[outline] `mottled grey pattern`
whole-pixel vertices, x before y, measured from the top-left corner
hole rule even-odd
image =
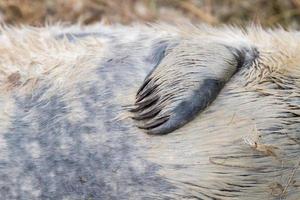
[[[9,160],[0,159],[0,200],[15,199],[84,199],[88,200],[97,199],[138,199],[151,198],[150,193],[157,194],[162,190],[161,196],[176,187],[161,178],[157,173],[160,166],[145,160],[139,153],[142,149],[135,146],[136,136],[129,133],[133,127],[114,120],[123,109],[121,104],[114,100],[115,96],[129,89],[136,87],[135,85],[143,80],[142,74],[146,75],[149,70],[159,62],[165,45],[162,41],[150,47],[150,54],[139,59],[133,56],[141,51],[130,44],[122,44],[112,45],[111,50],[113,56],[105,58],[99,64],[97,72],[99,80],[76,86],[80,102],[87,114],[83,122],[74,123],[65,118],[70,111],[64,99],[66,91],[42,100],[43,94],[51,87],[51,83],[45,83],[30,95],[25,97],[15,94],[16,108],[9,131],[3,134],[8,146]],[[141,171],[135,169],[140,165]],[[128,54],[128,49],[131,49],[131,54]]]

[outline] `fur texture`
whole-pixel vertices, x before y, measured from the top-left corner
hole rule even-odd
[[[300,116],[300,33],[291,31],[277,30],[263,30],[257,27],[251,27],[245,30],[225,27],[221,28],[184,26],[176,27],[165,25],[158,25],[151,27],[137,25],[130,27],[96,25],[92,27],[69,27],[53,26],[42,28],[2,28],[0,43],[0,199],[184,199],[299,199],[300,193]],[[246,45],[254,46],[259,54],[249,66],[242,68],[231,77],[213,102],[205,110],[184,126],[165,136],[149,136],[136,126],[136,121],[131,119],[127,107],[135,102],[136,93],[143,83],[145,78],[164,62],[167,54],[176,46],[180,45],[184,41],[191,41],[197,45],[208,41],[214,41],[237,48]],[[173,68],[172,72],[187,72],[189,65],[184,64],[180,70]],[[188,91],[191,86],[188,84],[181,88]],[[215,51],[207,50],[212,57]],[[190,79],[185,79],[182,83],[189,83]]]

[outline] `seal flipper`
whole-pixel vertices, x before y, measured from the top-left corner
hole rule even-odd
[[[197,114],[205,109],[208,105],[214,101],[221,90],[226,83],[237,72],[239,68],[249,63],[249,60],[254,60],[256,52],[251,48],[238,48],[230,46],[217,42],[206,42],[199,44],[199,41],[187,40],[174,47],[161,61],[157,66],[147,77],[141,87],[138,91],[136,97],[135,107],[131,110],[134,114],[133,119],[137,121],[137,126],[142,129],[145,129],[147,133],[156,135],[167,134],[191,121]]]

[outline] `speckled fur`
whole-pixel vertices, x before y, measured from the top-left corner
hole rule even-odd
[[[263,30],[254,26],[242,31],[236,28],[213,28],[205,26],[195,27],[190,26],[174,27],[166,25],[156,25],[152,27],[137,25],[131,27],[94,25],[90,27],[71,26],[73,27],[51,26],[43,28],[2,28],[0,41],[0,200],[15,199],[85,199],[89,200],[108,199],[289,199],[299,199],[300,193],[300,89],[300,33],[281,30]],[[164,53],[175,43],[179,43],[183,39],[197,42],[215,40],[235,45],[250,44],[259,50],[259,58],[249,67],[241,70],[227,83],[214,102],[191,122],[171,134],[163,136],[149,136],[135,126],[135,122],[128,117],[127,106],[134,102],[136,92],[149,72],[162,61]]]

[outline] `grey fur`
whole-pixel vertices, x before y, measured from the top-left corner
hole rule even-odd
[[[271,68],[273,57],[263,60],[267,51],[255,42],[248,42],[239,37],[235,40],[228,40],[225,36],[233,34],[230,30],[224,29],[211,38],[204,28],[195,34],[185,35],[167,28],[165,31],[147,27],[115,27],[109,28],[100,26],[102,30],[87,29],[54,31],[51,42],[70,47],[79,47],[80,56],[74,58],[81,70],[80,79],[66,80],[70,72],[64,68],[53,76],[47,71],[40,76],[37,84],[29,90],[25,90],[28,83],[22,83],[23,72],[18,86],[1,93],[0,106],[3,119],[8,109],[8,124],[0,123],[0,200],[55,199],[89,200],[108,199],[282,199],[298,200],[300,193],[300,175],[298,163],[300,158],[299,113],[300,108],[299,91],[299,78],[296,73],[286,74],[286,71],[274,71],[264,78],[262,67]],[[178,118],[172,118],[174,122],[155,133],[165,133],[174,129],[172,134],[161,136],[150,136],[136,126],[136,121],[128,110],[135,101],[137,91],[145,82],[145,78],[159,84],[153,90],[158,90],[159,98],[171,91],[174,98],[158,104],[162,112],[172,115],[177,114]],[[89,39],[103,40],[103,52],[88,51],[90,47]],[[28,57],[29,63],[36,64],[35,56]],[[92,62],[81,61],[92,54]],[[41,54],[48,54],[48,49],[40,48]],[[78,70],[78,66],[70,65],[71,69]],[[12,54],[13,60],[17,60],[17,54]],[[154,87],[146,81],[145,87]],[[212,28],[211,34],[220,30]],[[67,63],[73,60],[66,56]],[[90,70],[89,76],[83,74]],[[144,126],[144,121],[137,120]],[[263,37],[271,38],[271,34]],[[12,105],[9,110],[7,104]]]
[[[73,199],[135,199],[152,198],[143,190],[154,191],[170,191],[175,187],[155,173],[160,166],[154,163],[148,163],[144,158],[139,156],[139,149],[133,145],[136,139],[134,135],[127,136],[123,134],[131,131],[128,125],[113,121],[122,109],[122,105],[109,100],[117,93],[129,87],[134,87],[134,71],[141,67],[134,64],[134,60],[129,54],[126,58],[108,57],[103,63],[99,63],[98,75],[100,79],[89,84],[77,86],[77,92],[87,116],[83,122],[72,123],[63,117],[69,112],[63,98],[64,94],[57,96],[53,96],[45,100],[41,100],[42,96],[50,86],[43,86],[35,91],[31,96],[19,97],[16,93],[16,112],[13,118],[11,127],[8,132],[3,134],[8,146],[10,159],[0,164],[0,188],[3,188],[0,199],[62,199],[66,198]],[[30,155],[30,149],[26,149],[26,145],[35,144],[41,153],[40,157],[36,158]],[[89,142],[83,142],[83,137],[94,137],[107,138],[106,141],[94,141],[93,145]],[[120,50],[127,51],[127,47],[118,45],[118,53],[123,54]],[[134,168],[135,162],[140,164],[144,170],[140,171]],[[35,114],[28,117],[28,111]],[[29,192],[21,188],[28,187]],[[29,183],[22,182],[30,179]],[[62,150],[59,146],[65,146]]]

